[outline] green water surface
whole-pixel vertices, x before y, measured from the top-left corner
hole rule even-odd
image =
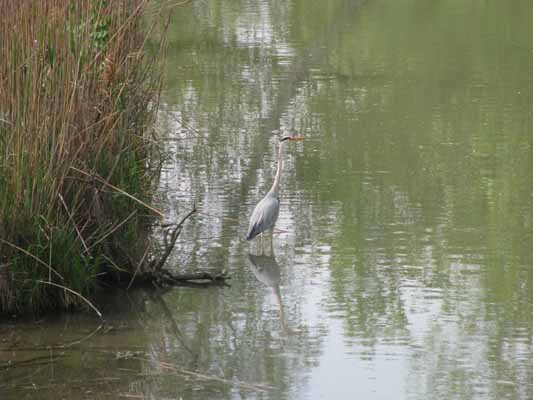
[[[169,221],[177,220],[196,204],[200,212],[187,223],[170,264],[181,271],[228,271],[231,286],[122,293],[103,302],[105,323],[85,314],[0,325],[0,398],[63,398],[216,399],[533,399],[533,7],[529,1],[310,0],[197,0],[175,8],[170,25],[166,80],[158,128],[168,153],[157,198]],[[274,255],[244,240],[249,216],[274,179],[278,137],[296,132],[306,139],[286,146],[278,232],[274,237]]]

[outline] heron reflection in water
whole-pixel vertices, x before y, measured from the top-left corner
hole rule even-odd
[[[283,304],[279,285],[281,277],[280,272],[280,268],[273,254],[271,256],[261,255],[256,255],[249,253],[248,256],[250,263],[250,267],[257,280],[266,286],[271,288],[278,304],[282,329],[287,334],[291,333],[287,327]]]
[[[247,233],[246,238],[249,241],[260,235],[261,245],[261,249],[263,252],[263,232],[270,231],[270,245],[272,251],[273,245],[273,237],[274,227],[278,217],[280,208],[279,189],[283,167],[283,147],[285,143],[292,141],[300,141],[304,138],[300,136],[285,136],[279,140],[277,169],[274,181],[272,187],[262,200],[257,204],[251,216]]]

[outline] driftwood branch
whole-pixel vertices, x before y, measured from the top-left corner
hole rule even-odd
[[[214,284],[227,285],[226,280],[231,278],[224,273],[216,274],[210,274],[206,272],[176,274],[165,270],[157,272],[156,278],[152,282],[159,286],[171,286],[185,284],[192,284],[198,286],[210,286]]]
[[[197,210],[195,206],[176,224],[165,226],[165,228],[170,228],[165,237],[165,247],[161,257],[151,262],[146,272],[138,273],[141,266],[138,266],[133,276],[129,277],[128,290],[134,283],[148,283],[160,288],[172,286],[181,286],[185,285],[199,287],[216,285],[227,286],[226,281],[231,278],[223,272],[215,274],[205,272],[179,273],[172,272],[163,268],[167,262],[185,223]]]
[[[154,286],[158,289],[164,289],[175,286],[187,286],[199,288],[217,286],[228,286],[227,281],[232,278],[224,273],[211,274],[206,272],[188,273],[174,273],[166,270],[147,272],[137,275],[134,281],[134,285],[144,285],[148,284]]]

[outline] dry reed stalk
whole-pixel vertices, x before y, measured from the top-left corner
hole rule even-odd
[[[145,57],[146,32],[153,28],[143,24],[143,13],[148,5],[148,0],[21,0],[0,2],[0,161],[0,264],[9,263],[2,271],[3,280],[0,289],[0,312],[13,308],[79,305],[95,284],[94,278],[111,265],[123,265],[131,259],[140,259],[144,254],[126,254],[123,249],[137,249],[135,242],[144,240],[143,228],[148,222],[138,210],[147,208],[156,214],[160,212],[149,205],[148,189],[154,176],[147,166],[153,144],[150,129],[154,117],[152,104],[157,102],[160,85],[157,64]],[[53,285],[54,281],[80,296],[65,296],[66,291]],[[72,171],[84,171],[86,179],[81,179]],[[46,281],[49,285],[45,289],[38,281]],[[114,188],[115,192],[104,191],[106,186]],[[137,262],[129,268],[135,271]]]
[[[94,310],[99,317],[102,318],[102,315],[100,311],[87,299],[79,293],[76,292],[65,286],[49,282],[38,280],[37,282],[42,284],[51,285],[57,287],[66,291],[73,294],[78,297]]]

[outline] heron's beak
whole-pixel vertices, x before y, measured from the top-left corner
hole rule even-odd
[[[302,136],[294,136],[296,137],[291,137],[291,140],[300,141],[304,140],[304,137]]]

